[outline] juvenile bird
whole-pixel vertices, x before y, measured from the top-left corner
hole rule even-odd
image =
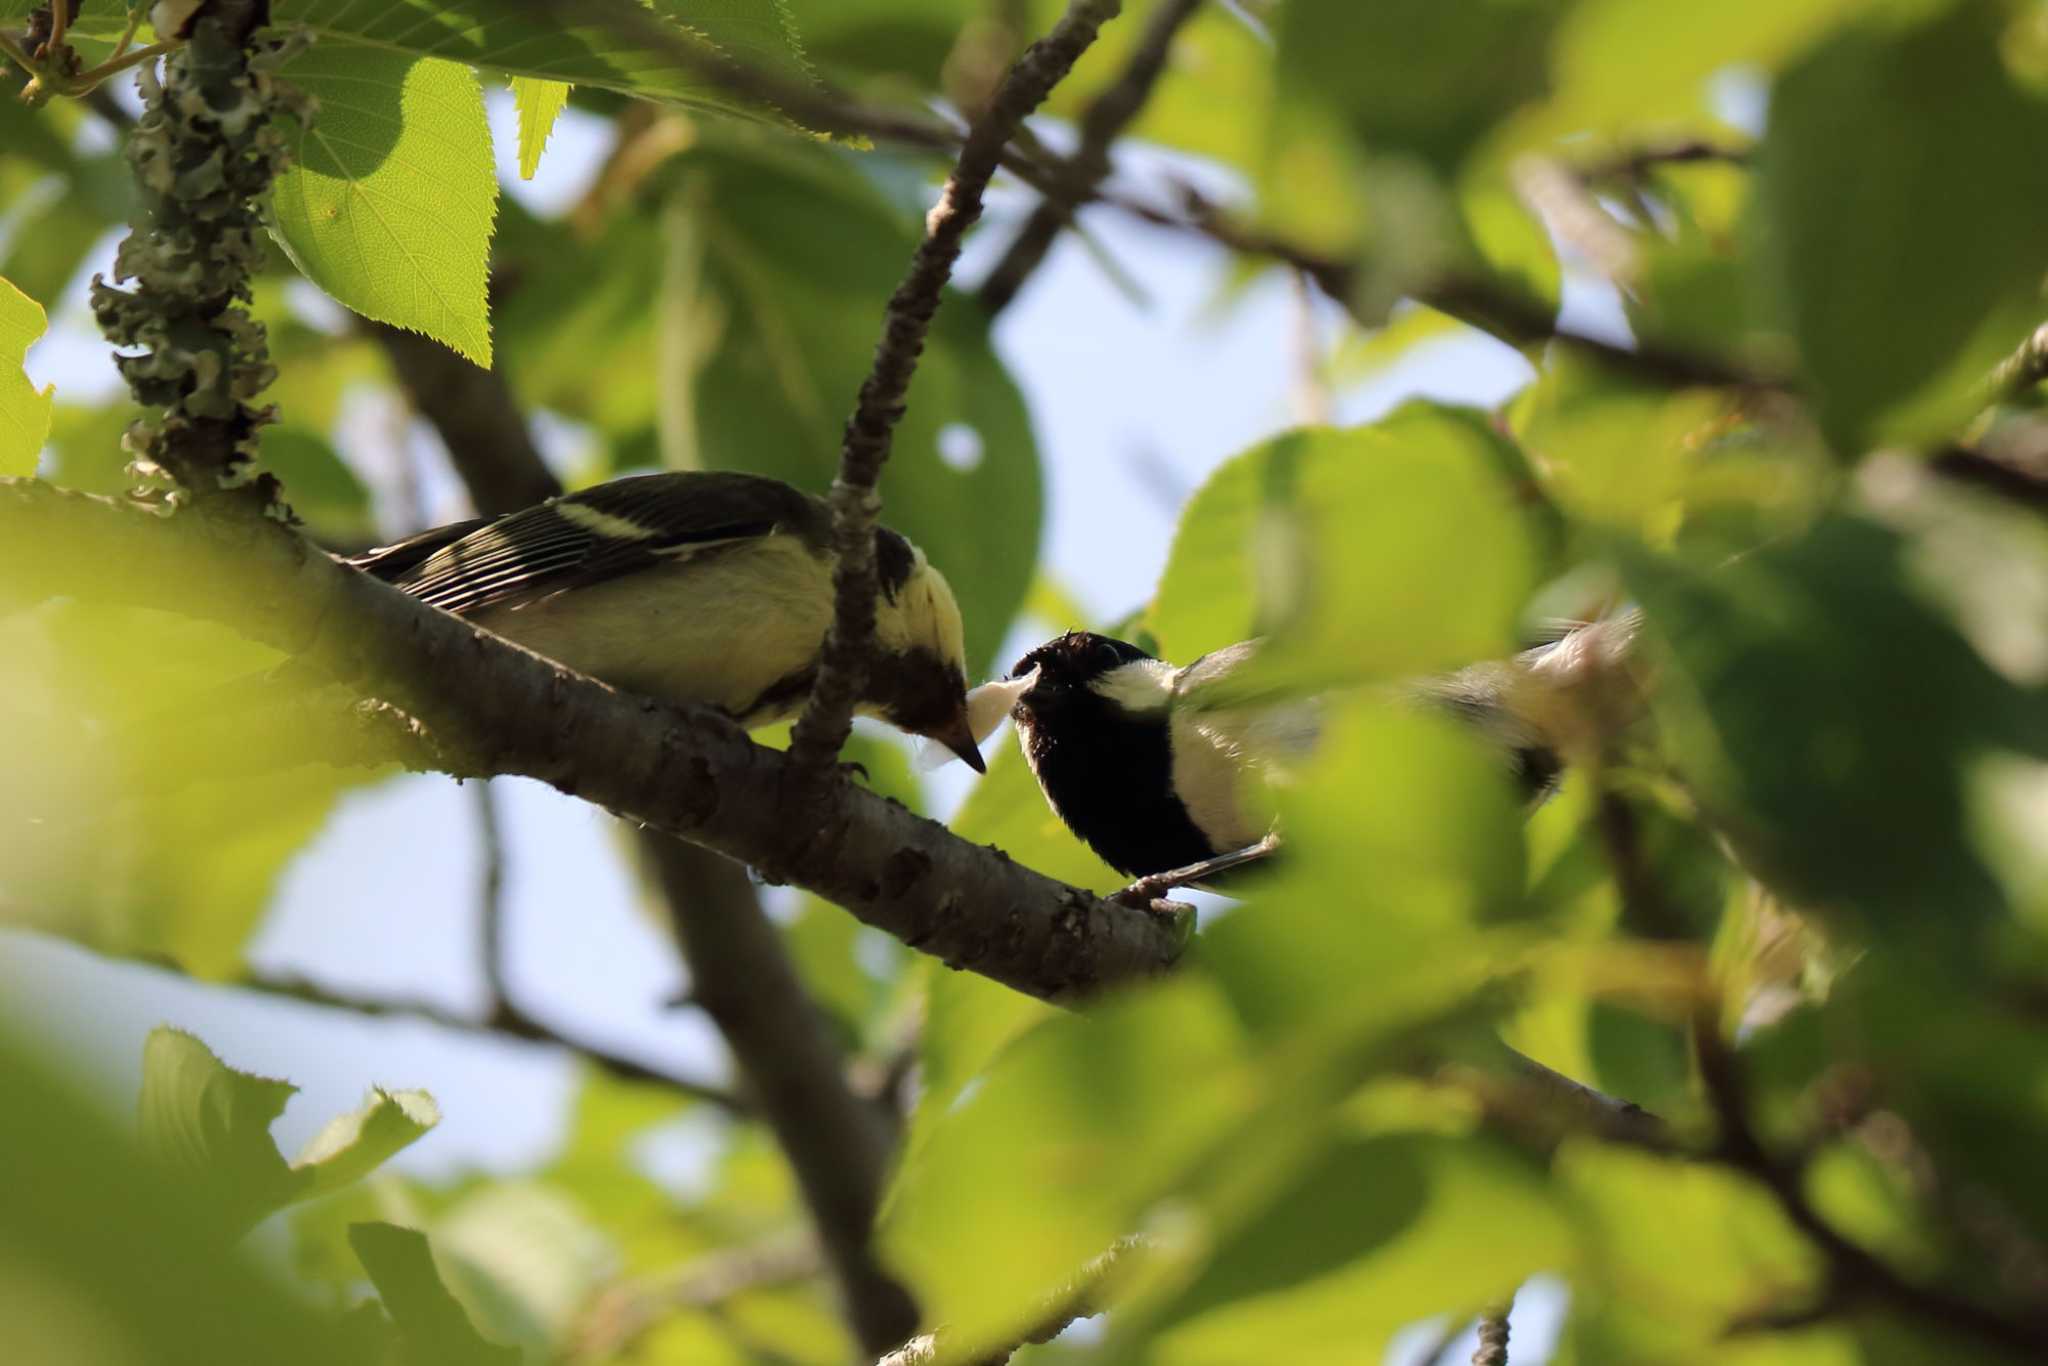
[[[1143,880],[1129,891],[1138,899],[1210,878],[1277,848],[1267,813],[1256,806],[1258,779],[1283,772],[1312,753],[1320,728],[1321,701],[1312,698],[1274,704],[1220,705],[1199,696],[1246,666],[1258,653],[1257,641],[1229,646],[1179,669],[1122,640],[1071,631],[1037,647],[1016,663],[1008,680],[976,689],[970,700],[979,736],[993,729],[1006,704],[1028,762],[1052,810],[1111,867]],[[1492,740],[1525,793],[1537,798],[1555,784],[1566,758],[1627,722],[1640,701],[1626,665],[1639,618],[1630,612],[1570,631],[1558,640],[1500,663],[1483,664],[1411,686],[1415,697],[1447,708]]]
[[[831,511],[825,502],[774,479],[728,472],[675,472],[617,479],[496,518],[476,518],[427,531],[347,561],[420,599],[600,680],[662,700],[710,705],[749,729],[794,716],[809,695],[834,607]],[[985,767],[967,721],[964,641],[959,608],[944,577],[911,542],[885,527],[874,538],[878,585],[875,651],[858,710],[945,745],[979,772]]]

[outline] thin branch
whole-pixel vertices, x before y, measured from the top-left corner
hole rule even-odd
[[[1088,199],[1110,172],[1109,148],[1143,109],[1163,71],[1174,39],[1199,8],[1202,0],[1162,0],[1149,16],[1145,29],[1121,75],[1098,95],[1079,119],[1079,145],[1071,158],[1055,172],[1055,189],[1045,194],[980,288],[979,298],[985,312],[992,317],[1004,310],[1043,260],[1062,229],[1070,222],[1076,206]]]
[[[512,1008],[504,930],[505,850],[492,788],[488,779],[475,783],[473,801],[479,845],[478,926],[478,949],[493,1015]]]
[[[1641,180],[1659,166],[1718,162],[1734,166],[1748,166],[1752,156],[1750,149],[1699,139],[1685,140],[1628,148],[1606,157],[1575,164],[1574,172],[1588,182],[1619,180],[1632,182]]]
[[[799,776],[823,772],[834,761],[850,730],[852,710],[865,677],[875,615],[874,527],[881,507],[877,486],[924,342],[967,229],[980,217],[984,192],[1013,133],[1093,41],[1101,25],[1121,11],[1121,0],[1072,0],[1064,16],[1011,68],[986,112],[977,119],[927,221],[926,234],[886,309],[883,335],[845,431],[838,474],[831,495],[836,553],[835,612],[811,697],[795,729],[789,751]]]
[[[1142,1234],[1124,1237],[1084,1266],[1061,1291],[1048,1298],[1044,1313],[1008,1346],[1000,1347],[973,1359],[971,1366],[1007,1366],[1018,1348],[1048,1343],[1079,1319],[1101,1312],[1106,1303],[1105,1290],[1124,1258],[1147,1250],[1152,1242]],[[878,1360],[875,1366],[930,1366],[939,1361],[956,1359],[945,1355],[945,1331],[914,1337]]]
[[[1512,1296],[1508,1301],[1483,1313],[1478,1324],[1478,1342],[1471,1359],[1471,1366],[1509,1366],[1510,1311],[1512,1307]]]
[[[743,867],[717,853],[650,831],[641,842],[658,878],[699,1005],[720,1028],[790,1163],[857,1338],[869,1353],[879,1352],[916,1330],[919,1310],[908,1292],[881,1264],[872,1246],[872,1230],[893,1149],[893,1132],[877,1107],[853,1093],[845,1078],[845,1059],[832,1041]]]
[[[624,1055],[546,1025],[513,1008],[500,1005],[489,1017],[481,1019],[457,1013],[424,998],[389,996],[367,997],[336,991],[297,975],[249,973],[226,984],[233,989],[372,1018],[412,1018],[444,1029],[479,1036],[489,1036],[561,1048],[581,1055],[620,1080],[660,1084],[740,1118],[752,1117],[753,1109],[746,1099],[717,1084],[679,1074]],[[167,971],[176,970],[162,963],[152,964]]]
[[[1944,478],[1991,494],[2039,513],[2048,513],[2048,471],[1977,448],[1955,444],[1936,451],[1929,460],[1930,469]]]

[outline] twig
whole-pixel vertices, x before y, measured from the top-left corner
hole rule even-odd
[[[1173,40],[1198,9],[1202,0],[1162,0],[1149,16],[1146,27],[1121,75],[1099,94],[1079,119],[1079,143],[1072,157],[1054,172],[1054,189],[1044,195],[982,286],[978,296],[985,312],[992,317],[1005,309],[1046,255],[1061,230],[1071,221],[1075,207],[1089,197],[1110,172],[1109,148],[1142,110],[1165,67]]]
[[[1640,181],[1658,166],[1718,162],[1736,166],[1748,166],[1752,154],[1748,148],[1725,145],[1702,139],[1688,139],[1625,149],[1611,156],[1578,164],[1574,168],[1576,174],[1588,182],[1617,180]]]
[[[1997,366],[1990,377],[1989,384],[1993,401],[2010,401],[2048,377],[2048,324],[2043,324],[2028,336],[2016,351]]]
[[[1930,469],[1953,482],[1976,488],[2037,512],[2048,513],[2048,473],[1986,451],[1958,444],[1939,449],[1929,460]]]
[[[479,843],[478,928],[479,957],[494,1015],[512,1007],[504,933],[505,851],[493,793],[489,779],[475,783],[473,799]]]
[[[747,1100],[725,1088],[637,1060],[547,1026],[520,1011],[502,1005],[487,1018],[467,1017],[421,997],[363,997],[326,988],[301,976],[251,973],[225,984],[233,989],[373,1018],[413,1018],[440,1028],[480,1036],[493,1036],[561,1048],[584,1056],[601,1069],[622,1080],[655,1083],[717,1107],[737,1117],[751,1117],[753,1109]],[[160,970],[175,971],[173,966],[153,961]]]
[[[1511,1297],[1506,1302],[1483,1313],[1478,1322],[1478,1342],[1471,1359],[1471,1366],[1509,1366],[1510,1311],[1513,1303]]]
[[[1103,1311],[1105,1287],[1123,1258],[1145,1251],[1152,1243],[1143,1235],[1129,1235],[1092,1260],[1061,1290],[1049,1298],[1045,1313],[1010,1344],[974,1358],[970,1366],[1006,1366],[1020,1347],[1048,1343],[1079,1319]],[[914,1337],[880,1359],[875,1366],[930,1366],[941,1359],[945,1343],[945,1329]]]
[[[850,730],[852,709],[865,675],[875,616],[874,529],[881,505],[876,487],[928,331],[967,230],[980,216],[983,194],[1014,131],[1093,41],[1101,25],[1121,11],[1121,0],[1072,0],[1064,16],[1012,66],[986,112],[973,124],[956,165],[926,221],[926,234],[886,309],[883,333],[873,363],[845,430],[838,474],[831,493],[837,561],[834,578],[835,611],[811,697],[795,729],[789,750],[798,775],[822,773],[834,761]]]
[[[770,1128],[787,1155],[859,1342],[874,1354],[914,1332],[919,1314],[910,1294],[882,1266],[872,1246],[872,1230],[893,1147],[893,1131],[876,1106],[854,1094],[845,1077],[845,1060],[830,1038],[744,868],[718,854],[651,831],[641,842],[662,888],[679,946],[690,967],[696,1000],[724,1034]]]

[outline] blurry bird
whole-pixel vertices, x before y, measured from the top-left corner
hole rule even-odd
[[[973,690],[969,710],[977,738],[984,737],[1006,713],[1014,718],[1022,750],[1052,810],[1112,868],[1141,879],[1125,895],[1143,901],[1174,886],[1197,885],[1272,853],[1280,841],[1249,795],[1311,754],[1320,732],[1322,701],[1314,698],[1268,703],[1218,703],[1215,694],[1258,655],[1258,641],[1235,644],[1178,668],[1127,642],[1087,632],[1070,632],[1038,646],[1016,663],[1008,679]],[[1528,797],[1539,798],[1554,786],[1566,761],[1617,733],[1639,709],[1638,688],[1627,667],[1640,616],[1632,611],[1570,630],[1559,639],[1503,662],[1482,664],[1413,685],[1414,696],[1447,708],[1498,745],[1505,765]]]
[[[662,700],[710,705],[750,728],[792,717],[809,696],[834,608],[831,512],[825,502],[774,479],[724,472],[675,472],[617,479],[496,518],[478,518],[430,530],[347,561],[417,597],[594,678]],[[884,527],[874,538],[878,585],[875,651],[857,710],[941,743],[980,772],[984,765],[967,721],[964,643],[960,613],[945,578],[911,542]]]

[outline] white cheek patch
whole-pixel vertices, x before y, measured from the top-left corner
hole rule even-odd
[[[976,746],[984,743],[1037,680],[1039,670],[1035,669],[1018,679],[992,682],[969,690],[966,705],[969,728]],[[919,737],[914,765],[920,771],[933,771],[959,757],[943,744]]]
[[[1162,711],[1172,703],[1175,669],[1171,664],[1157,660],[1140,660],[1111,669],[1088,683],[1090,690],[1128,712],[1143,713]]]

